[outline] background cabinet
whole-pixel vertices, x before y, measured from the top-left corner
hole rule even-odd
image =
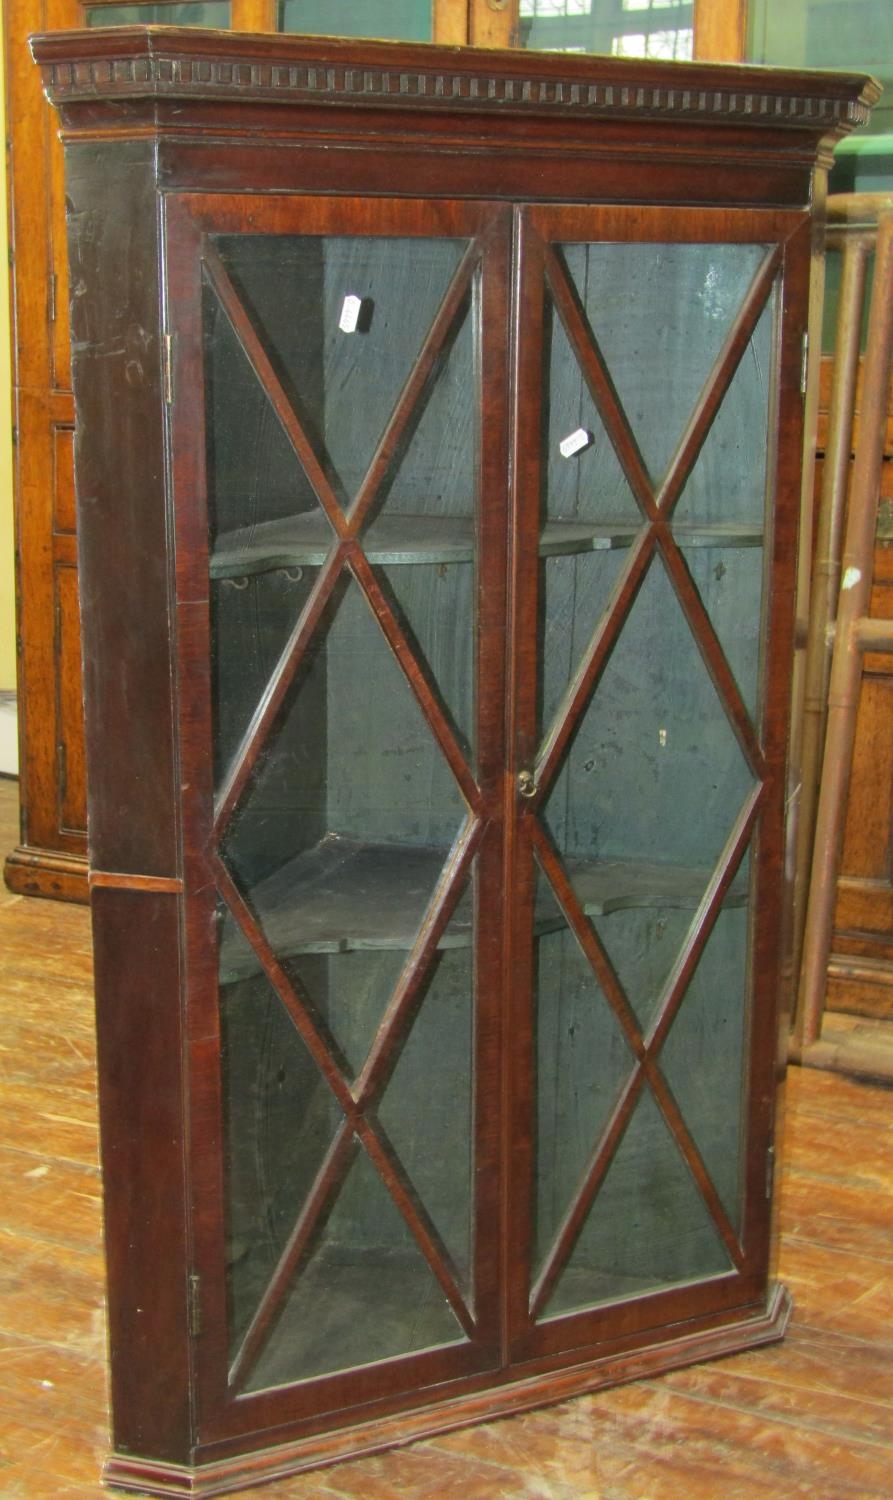
[[[116,1452],[108,1471],[117,1484],[195,1493],[615,1379],[779,1336],[787,1306],[770,1273],[770,1213],[785,775],[813,161],[819,142],[858,119],[872,91],[862,80],[577,62],[435,51],[138,31],[45,36],[35,48],[66,127],[73,303],[94,907]]]

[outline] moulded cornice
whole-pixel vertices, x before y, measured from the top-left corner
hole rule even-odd
[[[45,90],[52,103],[61,106],[79,102],[181,98],[438,109],[570,117],[635,118],[795,127],[843,134],[865,122],[880,91],[874,80],[863,76],[673,63],[646,63],[636,60],[464,49],[146,27],[48,34],[31,39],[33,52],[42,69]]]

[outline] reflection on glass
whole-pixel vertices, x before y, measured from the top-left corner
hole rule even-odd
[[[740,1230],[745,1028],[749,961],[749,866],[727,867],[756,786],[767,468],[776,314],[775,291],[755,314],[756,328],[734,369],[719,360],[768,252],[763,245],[563,245],[545,322],[543,440],[549,455],[543,474],[540,579],[540,734],[564,747],[542,793],[539,818],[573,890],[573,908],[562,914],[544,866],[537,894],[537,1181],[533,1304],[536,1317],[552,1316],[730,1271],[732,1237]],[[718,396],[718,411],[664,504],[672,537],[647,552],[649,516],[703,398]],[[576,551],[550,557],[547,538],[572,521],[581,530]],[[651,1051],[667,1082],[668,1094],[637,1075],[636,1054]],[[576,686],[601,641],[609,643],[586,696]],[[644,561],[626,598],[620,585],[639,555]],[[586,439],[568,453],[560,435],[578,429]],[[719,911],[715,891],[720,873],[730,882]],[[595,365],[603,372],[597,401],[590,387]],[[643,460],[637,479],[629,435]]]
[[[520,0],[520,43],[522,47],[546,50],[679,60],[691,58],[693,45],[693,0]]]
[[[230,1350],[237,1384],[255,1390],[464,1339],[472,1321],[473,870],[458,891],[451,871],[470,815],[457,762],[474,775],[475,419],[474,280],[456,281],[464,246],[455,242],[230,235],[209,243],[205,253],[204,336],[216,773],[220,811],[219,973],[225,1066]],[[421,962],[415,955],[424,925],[444,899],[452,912]],[[362,557],[336,550],[343,527],[355,526]]]
[[[432,0],[280,0],[278,28],[281,32],[413,41],[431,41],[433,36],[432,25]]]
[[[141,3],[88,6],[85,11],[87,27],[98,28],[123,25],[172,25],[217,29],[228,29],[230,25],[230,9],[229,0],[174,0],[174,3]]]

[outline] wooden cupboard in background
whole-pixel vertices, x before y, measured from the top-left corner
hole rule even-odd
[[[893,659],[888,654],[870,653],[864,657],[861,693],[828,973],[827,1009],[893,1021]],[[893,417],[888,416],[885,441],[871,608],[872,617],[893,619]],[[820,414],[819,457],[824,454],[824,422],[831,361],[826,359],[822,385],[823,409]]]

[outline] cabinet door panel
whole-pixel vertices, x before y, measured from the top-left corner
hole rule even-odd
[[[353,235],[347,206],[299,203],[250,211],[222,204],[201,211],[204,232],[182,256],[170,254],[198,306],[190,325],[177,291],[177,388],[199,389],[204,431],[200,462],[209,593],[207,730],[214,747],[213,825],[203,830],[215,895],[223,1173],[221,1265],[229,1388],[273,1402],[275,1388],[319,1377],[350,1379],[381,1360],[428,1358],[437,1369],[478,1367],[493,1339],[492,1271],[493,1165],[479,1149],[478,1097],[497,1064],[478,1054],[496,996],[481,990],[480,912],[489,903],[482,861],[499,852],[479,768],[494,759],[479,730],[479,656],[494,645],[475,625],[483,582],[479,475],[493,441],[481,428],[482,298],[493,295],[478,210],[428,216],[416,205],[380,206]],[[189,472],[185,435],[178,473]]]
[[[535,210],[525,250],[523,285],[531,345],[522,357],[519,420],[540,427],[544,456],[520,469],[521,538],[532,536],[531,515],[539,514],[539,557],[519,548],[520,613],[539,641],[537,677],[518,685],[522,842],[534,856],[533,945],[534,1042],[534,1135],[523,1232],[533,1246],[524,1313],[541,1331],[520,1338],[527,1350],[561,1347],[563,1318],[589,1309],[593,1337],[629,1326],[628,1299],[667,1295],[668,1316],[679,1315],[678,1292],[703,1284],[702,1306],[726,1298],[731,1279],[748,1271],[744,1174],[753,1101],[747,1094],[744,1057],[751,1011],[756,865],[751,857],[770,774],[760,736],[766,620],[766,559],[775,477],[767,460],[775,417],[780,256],[770,222],[732,243],[728,223],[703,217],[690,237],[661,213],[636,216],[640,243],[632,245],[608,217]],[[565,531],[564,555],[552,555],[551,539]]]

